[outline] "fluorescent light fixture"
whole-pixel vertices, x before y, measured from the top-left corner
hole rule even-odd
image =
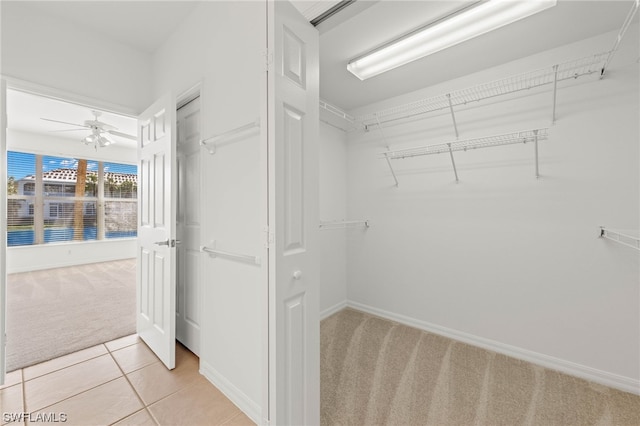
[[[361,80],[364,80],[468,40],[552,7],[556,5],[557,0],[487,0],[478,3],[446,18],[412,32],[401,38],[350,61],[347,66],[348,70]]]

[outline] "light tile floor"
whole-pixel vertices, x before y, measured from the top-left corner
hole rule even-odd
[[[198,357],[180,345],[176,344],[176,369],[169,371],[136,335],[132,335],[70,354],[39,364],[9,373],[4,386],[0,386],[0,409],[2,425],[34,425],[59,423],[67,425],[235,425],[254,425],[245,415],[198,371]],[[31,413],[21,420],[20,413]]]

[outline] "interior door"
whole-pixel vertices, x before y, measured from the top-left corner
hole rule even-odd
[[[165,95],[145,111],[138,120],[139,201],[138,205],[137,298],[137,333],[141,338],[169,369],[173,369],[175,364],[176,260],[176,104],[173,95]]]
[[[6,269],[7,220],[6,209],[7,201],[5,188],[4,184],[0,192],[0,221],[3,231],[0,235],[1,240],[0,243],[0,342],[0,385],[4,384],[6,369]],[[6,81],[0,78],[0,178],[4,183],[7,178],[6,149],[6,135],[7,123],[6,100]]]
[[[317,235],[319,222],[318,209],[319,70],[318,61],[318,32],[288,1],[269,2],[268,30],[268,51],[274,55],[268,76],[268,105],[269,127],[268,137],[269,215],[269,229],[275,239],[269,253],[269,347],[270,355],[269,378],[270,424],[305,425],[319,424],[319,293]]]
[[[200,284],[201,280],[200,273],[201,254],[200,249],[201,212],[200,171],[200,98],[197,97],[179,108],[177,112],[177,165],[178,169],[177,196],[177,238],[182,242],[176,245],[177,260],[176,339],[198,356],[200,353],[201,293]]]

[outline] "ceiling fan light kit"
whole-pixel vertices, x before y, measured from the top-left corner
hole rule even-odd
[[[99,111],[92,110],[91,112],[94,116],[94,120],[87,120],[82,124],[72,123],[44,118],[42,120],[75,126],[91,130],[91,134],[80,140],[86,145],[93,145],[96,151],[98,147],[105,147],[115,143],[115,142],[109,135],[113,135],[127,139],[136,140],[136,136],[117,131],[116,127],[100,121],[98,119],[102,113]],[[56,132],[67,131],[71,131],[84,130],[82,129],[66,129],[64,130],[55,130]]]
[[[419,28],[404,36],[350,61],[347,66],[348,70],[362,81],[453,46],[537,13],[556,5],[557,0],[528,0],[524,1],[508,0],[488,0],[477,2],[443,19]]]

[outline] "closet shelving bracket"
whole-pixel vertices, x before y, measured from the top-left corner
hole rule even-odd
[[[232,138],[241,136],[243,134],[251,131],[256,128],[260,128],[260,119],[257,119],[254,121],[246,124],[232,129],[220,134],[216,135],[200,140],[200,145],[205,147],[211,155],[215,154],[216,150],[216,144]]]
[[[466,151],[475,149],[523,143],[523,144],[534,143],[535,175],[539,178],[538,151],[538,142],[544,140],[548,140],[548,128],[538,128],[540,129],[526,130],[497,135],[442,143],[395,150],[389,150],[380,154],[380,158],[384,158],[389,163],[393,160],[436,154],[449,153],[452,161],[453,171],[458,182],[458,175],[453,153],[457,151]]]
[[[599,237],[608,239],[614,241],[618,243],[635,249],[640,251],[640,238],[616,231],[608,229],[602,225],[600,228]]]

